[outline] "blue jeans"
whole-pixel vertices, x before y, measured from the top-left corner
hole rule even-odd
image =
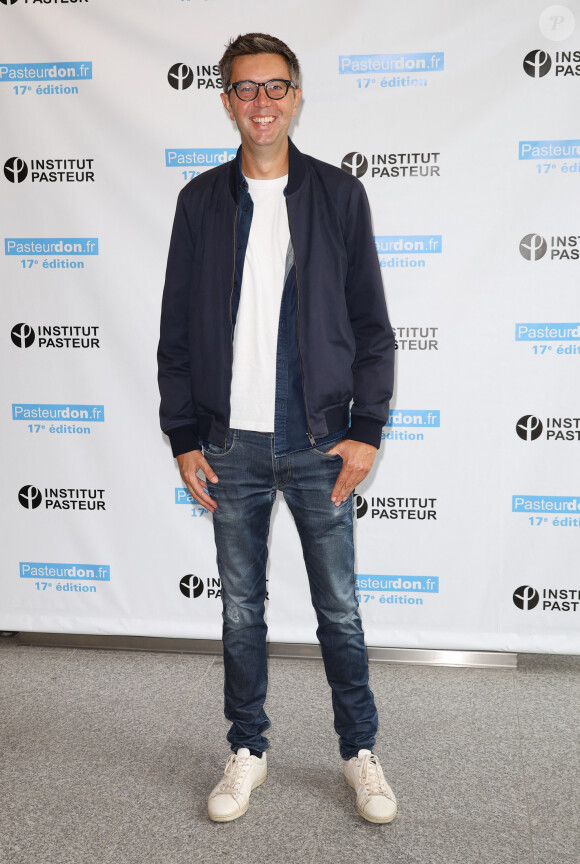
[[[265,611],[267,547],[271,512],[277,489],[283,493],[298,529],[318,623],[317,634],[332,695],[334,722],[342,758],[349,759],[362,748],[373,749],[377,727],[377,713],[368,681],[368,667],[362,627],[355,592],[352,495],[337,508],[329,498],[342,464],[341,456],[325,454],[332,444],[275,457],[272,434],[231,429],[224,449],[211,444],[204,446],[204,455],[220,480],[206,486],[218,505],[213,517],[218,567],[222,585],[225,686],[225,716],[232,724],[227,737],[233,751],[242,746],[262,752],[270,745],[263,733],[271,726],[264,709],[267,687],[267,664]]]

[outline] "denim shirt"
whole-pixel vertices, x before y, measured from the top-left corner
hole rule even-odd
[[[348,426],[339,432],[323,438],[315,439],[309,432],[305,408],[305,399],[301,367],[297,325],[298,317],[298,288],[293,246],[290,238],[285,267],[284,285],[281,302],[278,329],[276,361],[274,435],[274,452],[278,457],[344,438],[348,431]],[[236,221],[234,278],[232,298],[232,338],[235,328],[239,306],[245,258],[253,213],[253,204],[245,178],[240,168],[238,172],[238,205]]]

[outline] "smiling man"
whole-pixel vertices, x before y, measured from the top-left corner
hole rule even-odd
[[[264,709],[267,687],[267,663],[265,610],[267,546],[272,506],[278,490],[284,495],[298,529],[313,602],[346,782],[356,790],[356,807],[363,818],[380,824],[393,820],[397,805],[373,749],[378,723],[355,590],[352,492],[371,469],[387,418],[393,380],[394,336],[388,319],[366,195],[362,183],[339,169],[299,152],[287,135],[301,98],[299,61],[280,39],[252,32],[230,41],[220,62],[224,106],[240,132],[241,144],[235,160],[194,178],[179,194],[168,259],[158,356],[162,430],[168,435],[184,482],[193,497],[213,515],[218,567],[222,585],[225,715],[232,724],[227,736],[231,750],[222,779],[210,794],[207,810],[212,821],[227,822],[247,811],[251,791],[266,779],[269,720]]]

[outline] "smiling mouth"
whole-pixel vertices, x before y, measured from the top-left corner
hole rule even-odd
[[[267,125],[274,122],[275,118],[272,116],[258,116],[252,118],[252,122],[256,123],[259,125]]]

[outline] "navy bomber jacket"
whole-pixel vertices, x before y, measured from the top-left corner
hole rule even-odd
[[[282,309],[292,310],[288,356],[289,366],[295,369],[299,387],[290,387],[302,404],[287,402],[288,413],[304,418],[310,445],[349,426],[347,437],[379,447],[393,386],[394,338],[388,317],[366,194],[360,181],[338,168],[300,153],[289,139],[289,178],[285,191],[294,262],[284,290]],[[224,446],[229,426],[234,331],[249,222],[240,209],[248,210],[239,149],[235,160],[205,172],[188,183],[179,194],[168,256],[158,353],[161,429],[169,436],[174,456],[199,448],[201,440]]]

